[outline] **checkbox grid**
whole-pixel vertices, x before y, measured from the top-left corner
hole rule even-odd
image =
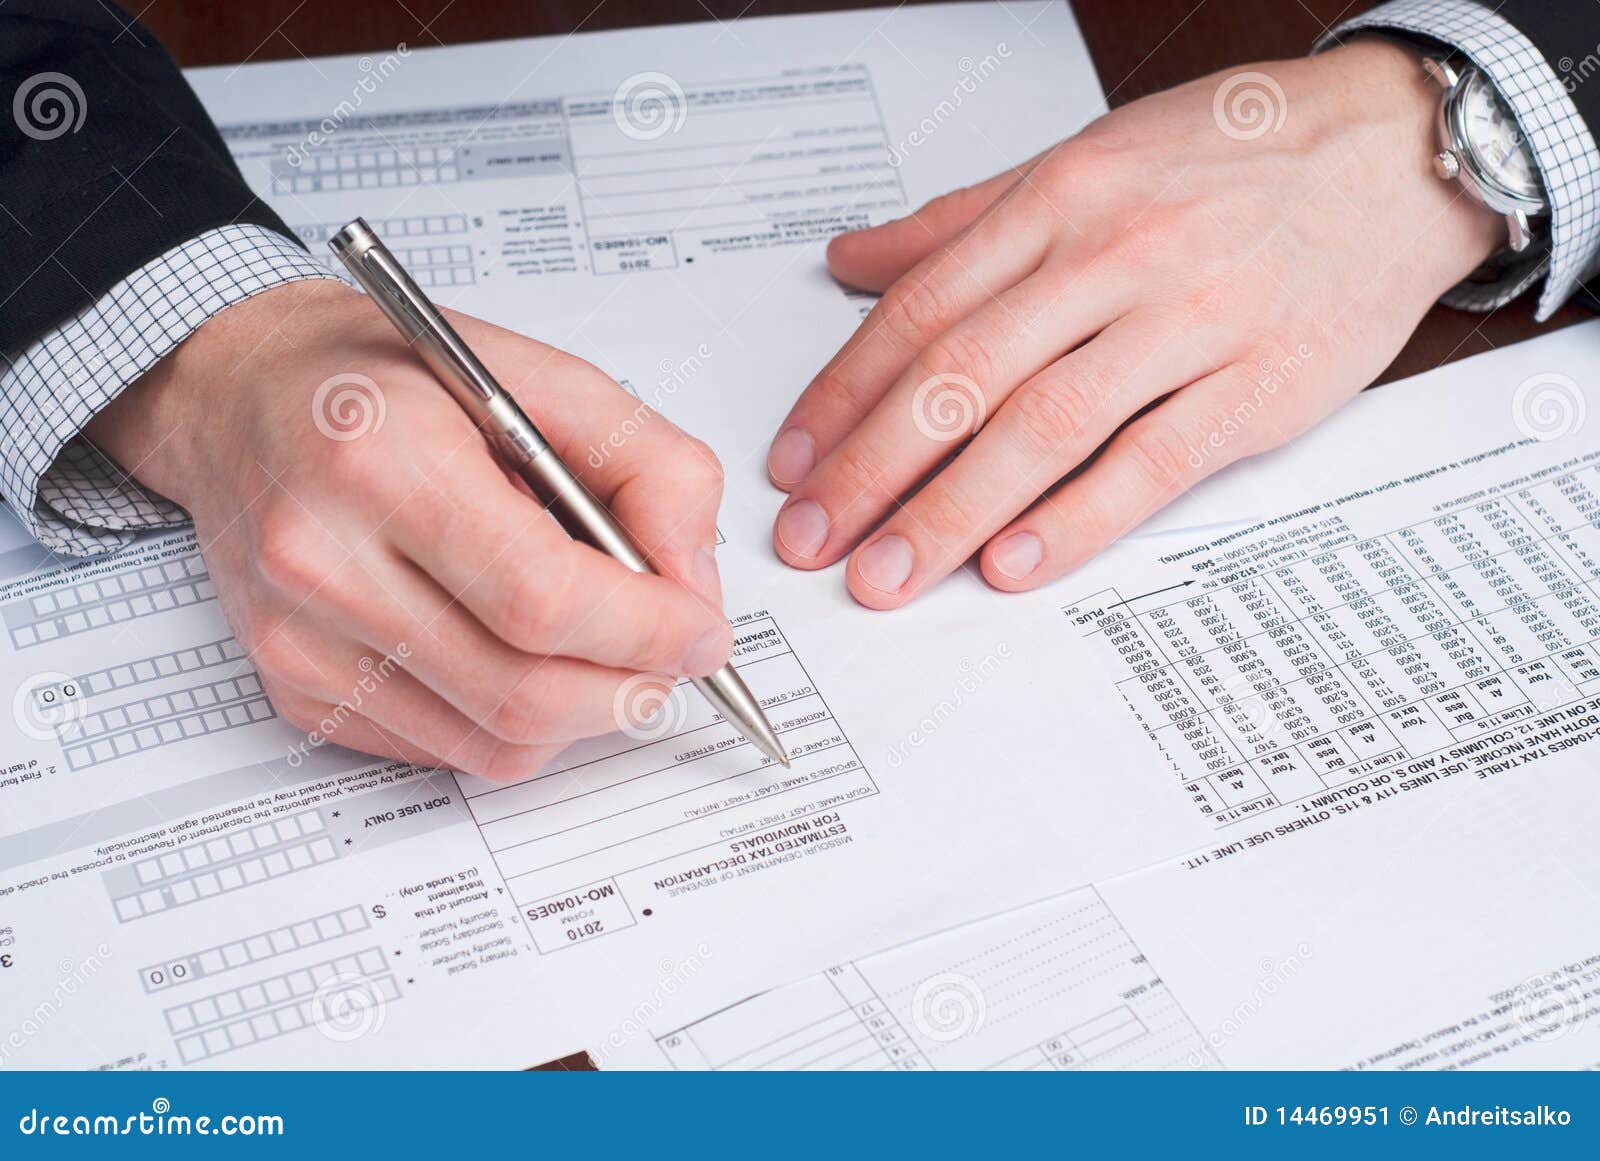
[[[81,694],[91,696],[135,687],[141,684],[198,671],[215,666],[244,660],[246,653],[235,639],[228,637],[205,644],[148,657],[139,661],[100,669],[79,675],[75,681]]]
[[[141,983],[148,994],[163,991],[179,985],[203,981],[235,969],[265,962],[277,957],[371,929],[367,912],[359,906],[352,906],[150,965],[140,970]]]
[[[369,226],[392,248],[399,239],[443,236],[468,233],[467,217],[461,214],[407,216],[368,220]],[[314,253],[343,227],[344,223],[323,222],[297,227],[296,233]]]
[[[381,1006],[399,999],[401,993],[380,949],[374,946],[348,956],[291,971],[164,1010],[169,1031],[174,1035],[180,1058],[186,1065],[309,1027],[329,1018],[343,998],[364,1005]]]
[[[465,215],[451,214],[393,218],[368,222],[417,283],[425,288],[471,285],[477,281],[469,243],[448,241],[452,235],[465,235],[468,227]],[[342,227],[328,222],[299,227],[296,232],[312,252],[324,260],[334,274],[348,282],[352,281],[340,263],[327,252],[325,242]],[[411,240],[444,238],[438,243],[408,244]]]
[[[277,717],[254,671],[243,675],[158,694],[88,713],[80,718],[67,721],[56,731],[70,768],[75,771],[184,740],[246,726]]]
[[[420,146],[369,150],[328,150],[307,155],[298,167],[285,160],[273,162],[273,189],[276,194],[295,194],[444,184],[461,180],[455,148],[448,146]]]
[[[265,822],[219,837],[144,858],[131,866],[132,887],[112,893],[112,905],[120,922],[129,922],[201,900],[241,889],[334,860],[339,854],[318,811],[313,810]]]
[[[391,248],[402,264],[419,284],[428,287],[475,284],[475,272],[471,262],[471,251],[467,245],[436,245],[420,247],[397,247]]]
[[[72,635],[215,599],[215,590],[198,554],[178,559],[115,572],[7,604],[0,612],[14,648],[21,650]]]

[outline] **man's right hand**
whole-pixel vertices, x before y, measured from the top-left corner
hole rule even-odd
[[[295,283],[256,295],[209,320],[92,421],[88,436],[139,481],[187,508],[225,613],[283,717],[351,748],[502,779],[531,774],[570,741],[626,726],[639,705],[660,704],[676,677],[709,675],[725,662],[732,646],[713,551],[722,473],[714,455],[584,361],[481,321],[453,314],[452,322],[593,492],[606,502],[664,576],[640,575],[567,536],[520,484],[499,467],[472,423],[364,295],[332,281]]]

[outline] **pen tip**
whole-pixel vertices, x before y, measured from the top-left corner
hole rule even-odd
[[[791,762],[789,758],[786,754],[780,754],[778,760],[785,769],[789,769],[791,766]]]

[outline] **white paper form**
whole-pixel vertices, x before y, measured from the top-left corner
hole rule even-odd
[[[1600,944],[1592,921],[1600,902],[1600,859],[1592,838],[1600,817],[1592,767],[1569,762],[1549,765],[1535,778],[1495,780],[1444,802],[1415,796],[1351,824],[1356,830],[1323,829],[1292,843],[1174,861],[845,963],[678,1026],[651,1023],[649,1006],[591,1050],[610,1069],[924,1070],[933,1069],[1593,1068],[1600,1063]]]
[[[392,53],[197,70],[189,74],[250,181],[320,255],[326,238],[359,210],[439,301],[544,338],[557,315],[590,313],[642,274],[657,305],[669,294],[739,302],[760,295],[778,271],[817,274],[816,247],[841,229],[886,220],[954,186],[986,178],[1072,133],[1104,111],[1104,99],[1073,19],[1063,4],[957,4],[924,14],[892,9],[507,41],[448,50],[398,46]]]
[[[1594,730],[1593,713],[1550,726],[1553,737],[1531,767],[1493,772],[1485,765],[1450,776],[1470,780],[1447,795],[1400,790],[1398,803],[1381,802],[1377,786],[1352,799],[1366,812],[1329,827],[1270,838],[1236,854],[1182,860],[1100,885],[1108,906],[1155,965],[1217,1059],[1228,1068],[1486,1069],[1593,1068],[1600,1063],[1600,863],[1593,837],[1600,822],[1594,759],[1560,745]]]
[[[661,737],[601,739],[576,748],[540,777],[506,788],[313,747],[267,714],[247,664],[226,652],[227,631],[183,532],[65,571],[25,547],[7,563],[0,612],[10,643],[4,670],[35,730],[8,739],[0,892],[19,1006],[0,1025],[6,1063],[261,1066],[310,1063],[510,1066],[535,1063],[639,1025],[677,1027],[760,989],[939,928],[1043,898],[1214,843],[1220,824],[1166,768],[1069,606],[1112,586],[1136,596],[1190,575],[1126,551],[1071,582],[1022,599],[1001,598],[964,572],[912,608],[888,617],[853,606],[836,577],[785,570],[767,547],[778,498],[761,476],[766,442],[802,383],[848,334],[863,306],[825,278],[819,241],[708,243],[697,226],[672,244],[688,261],[604,271],[576,183],[532,170],[504,180],[435,176],[407,187],[364,182],[365,145],[336,189],[276,192],[260,119],[281,109],[299,134],[371,71],[351,59],[202,73],[196,80],[263,193],[301,229],[364,214],[426,240],[455,200],[474,239],[470,279],[433,280],[436,297],[587,355],[716,449],[730,471],[719,552],[743,672],[798,757],[788,777],[769,772],[687,693]],[[607,92],[642,70],[667,73],[681,85],[864,64],[884,115],[882,138],[910,202],[1016,162],[1091,116],[1099,100],[1064,8],[943,7],[738,26],[740,51],[710,57],[700,42],[720,30],[667,29],[582,40],[581,65],[543,41],[409,55],[360,106],[465,140],[459,111],[507,101],[506,66],[521,63],[513,96]],[[546,268],[538,208],[559,204],[573,268]],[[1074,1029],[1113,1010],[1092,988],[1060,1027]],[[408,263],[460,268],[455,252],[418,241]],[[935,112],[974,72],[986,74],[961,107],[979,117]],[[318,148],[346,154],[344,129],[367,130],[351,111]],[[849,206],[883,192],[872,184],[823,197]],[[846,134],[806,120],[808,139]],[[818,212],[803,196],[786,222]]]
[[[26,726],[8,740],[3,899],[17,996],[49,1001],[7,1013],[6,1060],[32,1064],[265,1065],[309,1062],[528,1065],[604,1036],[668,979],[701,1007],[922,929],[1026,900],[1137,856],[1131,838],[1077,848],[1061,836],[1063,777],[1041,723],[1059,618],[1050,603],[1018,604],[1002,625],[976,615],[995,599],[967,577],[943,604],[890,622],[854,607],[830,579],[796,575],[773,561],[766,541],[777,497],[759,476],[759,450],[803,379],[846,337],[862,307],[824,277],[818,239],[849,216],[789,241],[790,225],[828,209],[879,215],[1027,156],[1098,112],[1101,99],[1065,8],[961,6],[739,25],[740,51],[708,56],[705,43],[735,30],[671,29],[597,37],[570,55],[537,41],[413,55],[327,128],[316,119],[384,62],[324,61],[200,73],[195,80],[260,190],[302,230],[369,214],[429,277],[437,297],[589,354],[716,446],[735,477],[723,516],[723,568],[739,638],[737,662],[784,732],[796,769],[778,777],[688,695],[662,737],[608,738],[577,747],[541,778],[505,788],[310,746],[279,722],[229,636],[187,532],[154,538],[108,560],[65,567],[24,544],[5,559],[6,674]],[[609,266],[599,257],[621,234],[592,229],[587,189],[541,151],[550,117],[572,131],[591,91],[613,90],[647,65],[683,78],[685,149],[701,149],[699,121],[761,106],[775,136],[823,168],[797,171],[803,188],[771,211],[742,219],[734,242],[695,216],[671,245],[684,260]],[[881,205],[884,186],[831,176],[860,152],[863,70],[872,77],[878,148],[903,200]],[[298,173],[326,153],[339,188],[280,188],[277,161]],[[444,137],[471,151],[512,136],[514,150],[441,158]],[[392,160],[364,136],[406,127]],[[567,152],[582,159],[639,145],[613,120],[615,149]],[[948,698],[984,708],[942,725]],[[523,92],[546,107],[500,116]],[[1194,820],[1176,810],[1172,850]],[[1067,869],[1052,868],[1039,851],[1064,851]],[[729,214],[767,203],[751,191]],[[537,256],[566,248],[570,268]],[[959,92],[966,116],[940,111]],[[404,181],[403,165],[434,172]]]
[[[1600,887],[1596,739],[1600,732],[1600,434],[1586,418],[1585,392],[1600,342],[1597,323],[1449,367],[1366,397],[1311,438],[1260,461],[1253,476],[1291,510],[1236,535],[1186,545],[1167,538],[1164,561],[1134,561],[1149,542],[1122,545],[1076,578],[1094,593],[1062,607],[1126,702],[1121,720],[1082,713],[1072,723],[1088,754],[1110,752],[1094,730],[1136,721],[1156,761],[1129,765],[1129,775],[1160,777],[1218,832],[1207,846],[1036,905],[869,956],[686,1022],[639,1019],[637,1032],[595,1046],[613,1067],[1568,1067],[1600,1062]],[[1309,455],[1337,486],[1319,496],[1305,480]],[[1344,454],[1377,443],[1382,461]],[[1140,1012],[1158,999],[1165,1017]]]
[[[1097,891],[1090,886],[1038,904],[830,968],[677,1027],[649,1031],[647,1014],[616,1029],[590,1052],[606,1069],[761,1070],[1074,1070],[1086,1068],[1204,1068],[1216,1065],[1198,1031]]]

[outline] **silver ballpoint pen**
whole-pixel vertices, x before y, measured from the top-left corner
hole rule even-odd
[[[557,455],[512,397],[503,389],[362,218],[357,218],[329,239],[330,248],[476,424],[493,449],[528,485],[570,535],[604,552],[637,573],[654,571],[626,532]],[[730,663],[709,676],[693,679],[696,688],[765,755],[788,768],[788,758],[761,706]]]

